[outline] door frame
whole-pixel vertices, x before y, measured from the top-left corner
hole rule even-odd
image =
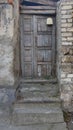
[[[24,15],[22,14],[27,15],[41,15],[54,16],[56,19],[56,6],[52,7],[53,6],[21,6],[20,13],[20,15]],[[56,31],[55,32],[53,28],[52,35],[52,42],[54,42],[54,46],[52,46],[52,50],[54,50],[55,52],[53,53],[52,54],[52,68],[55,68],[55,69],[52,69],[52,75],[56,78],[56,35],[56,33],[54,38],[53,35]],[[21,77],[23,77],[22,74],[23,66],[21,62],[20,66],[21,66]],[[19,52],[21,52],[20,57],[21,57],[21,61],[22,61],[22,51]],[[55,28],[56,26],[56,21],[55,23]],[[54,47],[55,49],[53,49]],[[54,75],[55,73],[55,77]]]
[[[22,6],[21,5],[20,14],[34,14],[32,15],[37,14],[45,14],[43,15],[47,14],[54,15],[56,14],[56,6]]]

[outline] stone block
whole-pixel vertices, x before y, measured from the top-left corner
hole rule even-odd
[[[62,24],[63,23],[66,23],[68,21],[65,19],[61,19]]]
[[[72,73],[72,68],[71,63],[65,63],[67,64],[63,63],[61,65],[61,70],[64,72],[68,73]]]
[[[62,32],[66,32],[67,31],[66,28],[62,28],[61,31]]]
[[[73,78],[73,74],[67,74],[68,79],[69,78]]]
[[[69,32],[73,32],[73,27],[71,28],[67,28],[68,33]]]
[[[70,55],[73,55],[73,48],[70,48],[70,52],[69,50]]]
[[[71,19],[72,17],[71,13],[69,16],[69,14],[67,15],[61,15],[61,19]]]
[[[64,57],[63,55],[62,62],[65,63],[72,63],[73,61],[73,56],[69,55],[65,55]]]
[[[62,22],[61,27],[67,28],[65,27],[69,28],[67,27],[72,27],[72,23],[63,23]]]
[[[62,78],[61,81],[62,84],[69,83],[71,83],[71,78]],[[65,98],[66,98],[66,97],[65,96]]]
[[[58,104],[52,103],[45,103],[47,104],[43,103],[44,104],[38,103],[33,104],[31,103],[29,104],[27,103],[23,104],[17,104],[14,106],[13,117],[12,115],[13,119],[12,117],[12,123],[16,125],[22,125],[33,124],[48,123],[62,123],[64,122],[63,118],[63,114],[60,107],[59,108]]]
[[[66,10],[62,10],[61,13],[62,15],[67,13],[67,11]]]
[[[70,47],[68,46],[62,46],[61,49],[62,54],[65,55],[69,55],[70,53]]]
[[[72,22],[72,19],[67,19],[68,22]]]
[[[64,42],[68,41],[66,40],[68,39],[63,37],[62,40]]]
[[[68,32],[70,33],[66,32],[63,32],[65,33],[62,33],[62,37],[67,37],[72,36],[72,33]]]
[[[67,37],[67,41],[73,41],[73,37]]]
[[[66,73],[61,73],[61,78],[66,78]]]
[[[73,55],[73,50],[72,46],[67,45],[69,46],[64,46],[64,44],[61,48],[61,53],[64,55]]]
[[[63,5],[61,9],[64,10],[68,10],[72,9],[72,5],[65,5],[64,7]]]
[[[65,6],[68,5],[66,6],[71,5],[73,4],[73,1],[72,0],[68,1],[69,0],[64,0],[61,2],[61,6]]]
[[[72,42],[62,42],[62,45],[69,46],[67,45],[72,45]]]
[[[66,125],[65,123],[60,123],[56,124],[57,123],[53,124],[41,124],[37,125],[39,124],[34,125],[30,125],[20,126],[3,126],[5,127],[1,126],[0,125],[0,129],[3,130],[67,130]]]

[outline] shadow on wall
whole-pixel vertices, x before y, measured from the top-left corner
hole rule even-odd
[[[25,0],[20,0],[20,4],[22,5],[29,6],[41,6],[39,5],[43,6],[43,4],[39,4],[39,3],[32,2]],[[49,1],[53,1],[56,2],[60,0],[51,0]],[[45,1],[46,0],[44,0],[44,1]],[[37,2],[37,1],[36,0],[36,2]],[[46,6],[47,6],[47,5],[46,4]]]

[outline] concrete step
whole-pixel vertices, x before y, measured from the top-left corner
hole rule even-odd
[[[58,79],[57,81],[57,78],[53,78],[45,79],[39,79],[41,78],[37,79],[25,79],[21,78],[20,81],[20,83],[57,83]]]
[[[20,84],[20,85],[16,92],[16,96],[18,101],[21,102],[60,102],[59,95],[59,88],[58,84],[52,84],[54,83],[48,84],[35,84],[31,83],[33,84]]]
[[[63,118],[63,114],[61,110],[60,105],[59,103],[22,103],[24,104],[18,103],[20,104],[16,103],[14,104],[14,108],[12,116],[12,123],[16,125],[27,125],[31,124],[30,125],[34,124],[49,123],[62,123],[64,122]]]
[[[4,125],[6,126],[0,126],[0,130],[68,130],[66,128],[66,124],[64,123],[57,123],[59,124],[56,123],[54,124],[46,124],[32,125],[18,126],[12,126],[11,125],[9,126]]]
[[[0,104],[0,126],[2,126],[6,125],[6,126],[10,125],[10,121],[11,117],[10,111],[11,111],[9,106],[7,105],[9,104]]]

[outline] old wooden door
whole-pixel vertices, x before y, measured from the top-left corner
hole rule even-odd
[[[48,16],[49,17],[51,16],[47,15],[28,15],[22,14],[21,17],[21,65],[22,73],[22,77],[30,79],[28,78],[47,78],[52,76],[55,75],[55,17],[53,16],[50,17],[53,19],[53,25],[48,25],[46,24]]]

